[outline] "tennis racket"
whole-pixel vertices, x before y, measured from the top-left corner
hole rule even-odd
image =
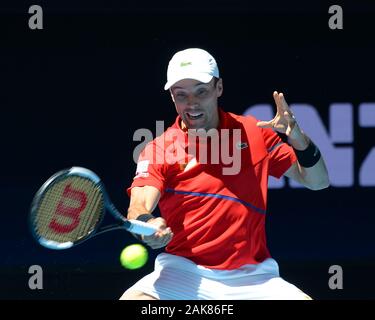
[[[58,172],[48,179],[37,192],[32,202],[30,214],[30,224],[32,233],[35,238],[41,245],[50,249],[67,249],[81,243],[86,240],[103,233],[114,230],[123,229],[136,234],[145,235],[152,235],[159,229],[155,226],[138,220],[128,220],[117,210],[110,200],[99,177],[93,172],[87,169],[79,167],[74,167]],[[107,210],[116,218],[118,223],[100,227]]]

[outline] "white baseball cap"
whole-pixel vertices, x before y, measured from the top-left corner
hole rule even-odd
[[[197,80],[204,83],[207,83],[211,81],[213,77],[219,78],[219,72],[218,67],[216,61],[213,56],[206,51],[202,49],[196,48],[191,48],[175,53],[169,63],[167,73],[167,82],[164,87],[165,90],[167,90],[177,82],[183,79],[192,79]]]

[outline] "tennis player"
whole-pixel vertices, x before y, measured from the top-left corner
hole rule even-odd
[[[123,294],[121,299],[187,299],[191,300],[204,299],[214,300],[243,299],[311,299],[308,295],[280,277],[277,263],[271,256],[266,244],[265,223],[267,205],[267,188],[269,175],[279,178],[283,175],[300,183],[313,191],[329,187],[329,179],[324,161],[318,148],[299,126],[282,93],[273,92],[277,110],[275,117],[269,121],[260,121],[250,116],[242,116],[227,112],[218,107],[218,98],[223,94],[223,83],[214,57],[202,49],[190,48],[176,53],[169,62],[165,90],[169,90],[178,114],[175,123],[161,135],[148,144],[139,157],[136,175],[128,192],[131,200],[128,211],[128,219],[137,219],[159,226],[161,231],[152,236],[141,237],[143,242],[154,249],[166,246],[165,251],[156,257],[154,271],[138,281]],[[224,156],[226,147],[233,156],[230,164]],[[156,217],[151,214],[158,204],[162,217]],[[198,146],[207,151],[208,156],[201,157],[201,152],[196,151]],[[213,156],[219,151],[219,161]]]

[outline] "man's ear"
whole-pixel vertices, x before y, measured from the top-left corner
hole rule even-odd
[[[216,88],[218,93],[218,97],[220,97],[222,95],[223,91],[223,83],[222,78],[219,78],[218,83],[217,81]]]

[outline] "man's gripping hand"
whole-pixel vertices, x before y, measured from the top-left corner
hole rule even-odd
[[[150,236],[142,236],[141,239],[145,244],[149,246],[153,249],[158,249],[166,246],[171,240],[173,236],[172,230],[168,227],[167,227],[165,219],[161,218],[162,217],[159,217],[148,220],[147,223],[155,225],[159,227],[159,231],[158,231],[154,234]]]

